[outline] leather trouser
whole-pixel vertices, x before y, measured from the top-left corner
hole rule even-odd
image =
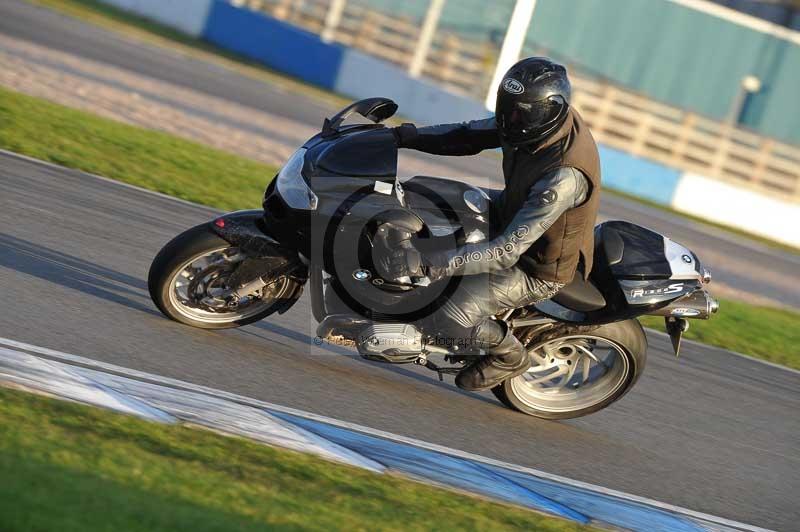
[[[450,344],[477,347],[491,352],[491,348],[501,343],[507,332],[501,323],[489,318],[504,310],[524,307],[554,296],[565,284],[533,278],[515,265],[509,269],[496,272],[461,277],[459,286],[452,295],[430,316],[417,323],[425,333],[435,337],[437,342],[443,346]]]

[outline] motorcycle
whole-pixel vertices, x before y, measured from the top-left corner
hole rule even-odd
[[[457,339],[444,339],[417,328],[419,319],[432,313],[458,288],[461,277],[432,282],[424,277],[391,282],[381,276],[381,259],[392,247],[413,245],[422,252],[484,241],[492,236],[492,202],[499,192],[437,177],[418,176],[402,181],[397,177],[398,150],[391,130],[382,123],[396,113],[397,105],[387,98],[369,98],[352,104],[324,122],[322,129],[291,156],[266,189],[262,209],[230,212],[184,232],[165,245],[152,262],[147,285],[155,305],[169,318],[194,327],[216,329],[242,326],[291,309],[308,285],[319,341],[356,345],[361,357],[387,363],[415,363],[442,374],[455,373],[483,351]],[[719,307],[705,288],[712,278],[692,251],[655,232],[627,221],[608,221],[595,227],[595,263],[586,281],[581,274],[550,299],[522,308],[506,309],[494,318],[505,322],[528,350],[532,364],[528,372],[500,384],[491,391],[506,407],[544,419],[568,419],[593,413],[618,400],[633,387],[645,367],[647,339],[637,317],[647,315],[663,316],[676,356],[689,319],[708,319]],[[362,117],[359,123],[344,124],[353,115]]]

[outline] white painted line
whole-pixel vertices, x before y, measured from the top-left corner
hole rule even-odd
[[[193,202],[141,187],[77,169],[66,167],[0,148],[0,154],[56,170],[61,171],[67,171],[85,176],[143,193],[148,194],[189,206],[196,207],[209,211],[212,214],[217,214],[223,211],[208,206]]]
[[[385,472],[385,466],[350,449],[330,441],[301,427],[291,424],[262,408],[231,401],[204,393],[182,390],[55,360],[0,346],[0,379],[31,389],[90,405],[97,406],[159,422],[174,423],[182,421],[222,432],[241,436],[272,445],[319,456],[325,459],[359,467],[375,472]]]
[[[634,200],[618,197],[607,194],[605,199],[620,208],[628,209],[643,215],[686,228],[700,233],[704,233],[735,245],[755,251],[780,258],[800,265],[800,255],[779,250],[745,237],[727,233],[723,229],[717,228],[701,222],[687,220],[678,215],[673,215],[664,211],[638,203]],[[208,206],[186,200],[95,174],[76,169],[64,167],[56,164],[6,150],[0,148],[0,154],[61,171],[65,170],[143,193],[148,194],[189,206],[196,207],[207,210],[212,216],[224,212]]]
[[[766,532],[766,529],[695,511],[665,503],[552,474],[532,468],[521,466],[434,444],[372,428],[242,396],[227,392],[134,370],[51,349],[41,347],[0,337],[0,344],[44,355],[64,362],[78,364],[85,367],[107,371],[119,375],[203,394],[232,401],[241,404],[273,410],[382,438],[388,440],[398,442],[468,460],[508,469],[566,485],[646,505],[716,525],[754,532]]]
[[[281,419],[261,408],[193,391],[181,390],[110,373],[81,367],[76,369],[93,381],[167,412],[180,419],[227,433],[239,435],[278,446],[317,455],[327,459],[363,468],[375,472],[382,472],[386,470],[385,466],[358,453]]]
[[[174,424],[178,420],[162,410],[147,403],[128,396],[100,383],[95,382],[81,374],[79,368],[39,357],[26,353],[0,347],[0,377],[22,386],[35,389],[83,403],[100,406],[124,413],[155,421]]]

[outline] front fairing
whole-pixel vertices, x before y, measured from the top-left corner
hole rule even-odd
[[[379,213],[394,209],[411,210],[423,220],[424,226],[417,243],[422,250],[456,246],[485,239],[489,232],[488,200],[485,194],[475,187],[446,179],[418,176],[401,183],[397,178],[397,150],[395,138],[390,130],[381,125],[369,124],[343,127],[333,134],[318,134],[304,144],[305,154],[302,177],[317,199],[315,209],[290,209],[272,186],[267,190],[264,203],[267,217],[280,224],[286,238],[292,238],[315,263],[319,260],[313,250],[320,248],[319,242],[332,236],[332,226],[339,232],[349,232],[365,226]],[[470,204],[465,197],[474,199]],[[288,233],[289,226],[294,236]]]
[[[394,179],[397,174],[397,165],[398,151],[392,131],[381,125],[368,124],[345,127],[335,134],[325,136],[320,134],[309,140],[304,146],[308,151],[306,155],[306,167],[304,171],[305,177],[324,176],[337,176],[360,177],[368,179]]]

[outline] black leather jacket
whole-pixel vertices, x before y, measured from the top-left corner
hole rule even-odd
[[[569,167],[563,167],[550,172],[532,187],[525,202],[508,225],[490,241],[466,245],[457,249],[426,255],[427,273],[432,280],[457,275],[471,275],[502,270],[513,267],[525,252],[566,210],[576,207],[585,201],[589,188],[588,180],[579,170]],[[484,120],[417,128],[411,124],[404,124],[394,130],[400,147],[441,155],[474,155],[486,149],[501,148],[501,139],[493,117]]]

